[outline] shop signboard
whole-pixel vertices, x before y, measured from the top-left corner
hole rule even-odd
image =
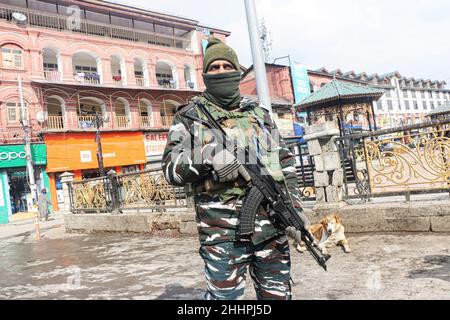
[[[47,148],[47,152],[48,164],[46,169],[47,173],[52,172],[60,172],[76,170],[98,169],[97,149],[97,145],[95,141],[95,133],[88,132],[86,133],[68,133],[62,136],[54,135],[49,135],[45,137]],[[105,167],[125,166],[143,164],[147,163],[142,132],[126,132],[114,133],[106,132],[101,134],[101,139],[104,163]]]
[[[5,168],[26,167],[27,161],[25,149],[25,145],[0,145],[0,168]],[[38,166],[46,164],[46,146],[43,144],[35,144],[31,146],[31,153],[34,164]]]
[[[154,160],[158,158],[160,159],[162,156],[167,143],[168,137],[168,133],[162,132],[160,133],[148,133],[144,134],[144,141],[145,151],[147,158],[149,161]]]

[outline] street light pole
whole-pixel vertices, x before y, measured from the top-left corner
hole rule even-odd
[[[101,141],[101,134],[100,130],[103,125],[103,120],[99,115],[98,113],[95,113],[96,120],[96,134],[97,152],[97,156],[100,176],[102,177],[106,176],[105,171],[103,159],[103,155]]]
[[[31,144],[30,129],[27,117],[23,96],[22,81],[20,76],[18,76],[18,80],[19,96],[21,108],[21,122],[24,132],[24,138],[27,169],[29,180],[30,189],[32,197],[33,206],[38,203],[37,190],[35,180],[33,163],[31,151]],[[35,224],[35,238],[37,241],[41,240],[41,237],[39,221],[39,212],[36,212],[34,226]]]
[[[30,189],[34,203],[37,203],[37,190],[35,180],[34,170],[32,157],[31,150],[31,144],[30,129],[27,117],[27,115],[24,103],[21,77],[19,76],[18,78],[19,96],[21,108],[21,121],[24,132],[25,151],[26,155],[27,165],[27,171],[29,178]]]
[[[255,74],[256,83],[258,95],[259,100],[261,105],[263,105],[272,115],[272,107],[270,97],[266,71],[263,51],[262,48],[258,22],[256,10],[255,0],[245,0],[245,4],[247,20],[248,27]]]

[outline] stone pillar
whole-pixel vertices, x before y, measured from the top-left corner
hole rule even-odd
[[[63,82],[70,83],[75,83],[73,61],[72,55],[61,53],[60,56],[60,63],[58,67],[63,69],[59,70],[59,73],[60,71],[63,81]]]
[[[70,196],[69,187],[69,183],[73,182],[74,180],[74,174],[69,172],[64,172],[60,177],[61,181],[63,185],[64,201],[64,207],[60,209],[63,209],[64,214],[67,214],[71,212]]]
[[[134,61],[132,60],[125,60],[125,64],[126,74],[125,76],[127,81],[127,85],[134,86],[136,86],[136,82],[135,75]],[[122,76],[124,76],[123,74]]]
[[[149,77],[150,87],[153,88],[157,88],[159,87],[156,76],[156,63],[152,62],[148,62],[150,63],[147,63],[148,73],[149,71]]]
[[[316,192],[316,209],[337,209],[345,206],[343,199],[343,194],[344,172],[341,165],[341,160],[338,148],[334,140],[341,134],[337,124],[333,121],[329,121],[324,123],[307,127],[305,128],[306,134],[304,137],[308,144],[309,154],[314,157],[315,166],[314,175],[314,181]]]
[[[186,89],[187,87],[187,85],[185,77],[185,68],[183,67],[179,67],[177,68],[178,74],[178,84],[177,84],[179,89]]]

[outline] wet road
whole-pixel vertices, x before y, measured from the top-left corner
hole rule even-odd
[[[48,229],[39,243],[35,242],[31,234],[24,234],[3,239],[0,243],[0,299],[201,299],[204,292],[203,264],[198,254],[198,243],[196,238],[177,239],[153,238],[146,236],[120,235],[116,234],[86,235],[65,234],[63,227]],[[349,235],[350,244],[354,252],[348,255],[339,249],[331,249],[332,258],[329,262],[329,273],[319,268],[308,254],[293,254],[294,299],[450,299],[450,235],[404,234],[400,235]],[[246,299],[256,298],[249,280],[246,292]]]

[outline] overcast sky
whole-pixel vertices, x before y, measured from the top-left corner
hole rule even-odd
[[[304,64],[311,69],[325,67],[330,71],[339,68],[344,71],[350,71],[382,74],[398,70],[403,76],[436,80],[445,80],[450,88],[450,0],[444,0],[303,0],[256,0],[259,19],[264,19],[270,32],[273,43],[272,58],[289,55],[296,61]],[[115,0],[115,1],[182,16],[196,20],[203,24],[214,26],[231,32],[228,42],[236,49],[243,65],[248,66],[252,64],[246,20],[244,0],[191,0],[187,1],[173,0],[154,0],[146,2],[135,0]]]

